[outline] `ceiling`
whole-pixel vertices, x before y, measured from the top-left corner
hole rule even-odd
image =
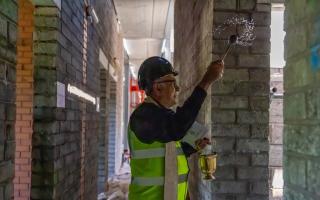
[[[143,60],[152,56],[160,56],[163,43],[163,40],[169,33],[168,29],[172,28],[173,15],[172,14],[173,0],[114,0],[115,5],[125,40],[124,44],[128,54],[129,54],[130,63],[135,74]]]

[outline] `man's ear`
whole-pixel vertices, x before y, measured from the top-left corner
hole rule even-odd
[[[161,84],[153,84],[153,92],[155,95],[159,95],[162,89],[162,88]]]

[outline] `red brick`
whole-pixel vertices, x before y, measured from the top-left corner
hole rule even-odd
[[[24,76],[33,76],[33,72],[30,70],[26,70],[28,71],[21,71],[21,75]],[[30,58],[22,58],[26,60]],[[27,62],[24,64],[28,64],[31,62]]]
[[[19,191],[21,198],[15,198],[15,200],[20,200],[18,199],[25,200],[25,197],[29,197],[30,195],[30,191],[28,190],[21,190]],[[29,183],[28,186],[29,188]]]
[[[17,171],[16,173],[15,171],[15,176],[18,177],[29,177],[30,175],[30,173],[25,171]]]
[[[25,171],[30,172],[31,170],[31,165],[26,165],[22,167],[21,166],[20,171]]]
[[[23,58],[18,58],[18,63],[23,64],[28,64],[32,62],[31,58],[27,58],[21,57]]]
[[[21,158],[31,158],[31,152],[30,151],[28,152],[21,152]]]
[[[25,64],[22,66],[23,70],[28,70],[32,71],[34,69],[34,65],[32,64]]]
[[[33,54],[33,52],[24,52],[23,55],[24,58],[32,58]]]
[[[32,37],[32,33],[24,32],[20,32],[19,34],[19,38],[20,40],[19,41],[23,40],[21,39],[26,39],[30,38],[31,35]],[[24,46],[26,44],[24,41]]]
[[[16,114],[27,114],[31,113],[31,108],[17,108],[16,112],[18,113]],[[17,126],[22,126],[24,125],[22,124],[27,125],[27,123],[22,121],[19,121]]]
[[[29,46],[18,45],[17,47],[17,51],[19,52],[23,51],[21,52],[26,51],[30,51],[33,49],[31,48],[33,47]],[[18,60],[19,61],[19,57]],[[17,62],[19,63],[21,62]]]
[[[29,189],[28,185],[26,184],[15,184],[14,187],[15,189],[20,190],[24,190]]]
[[[18,83],[16,84],[17,88],[31,88],[31,84],[29,83]]]
[[[33,116],[31,115],[24,115],[26,114],[22,115],[22,120],[27,120],[31,121],[33,118]],[[31,131],[32,131],[32,130],[31,129]]]
[[[18,158],[16,159],[15,160],[15,164],[19,164],[17,165],[22,164],[29,164],[30,162],[30,160],[28,159],[22,158]],[[29,147],[25,148],[28,149],[28,152],[30,148]],[[22,148],[21,145],[20,148]]]
[[[20,196],[16,196],[15,195],[14,200],[26,200],[26,198],[25,197],[21,197],[20,194],[21,196],[20,191],[18,195]]]
[[[33,103],[31,102],[22,102],[22,107],[33,107]]]
[[[33,33],[33,29],[34,31],[33,27],[24,27],[24,31],[29,33]]]
[[[27,146],[31,146],[31,135],[29,132],[28,134],[24,134],[26,138],[21,138],[19,142],[20,145]],[[22,151],[21,153],[23,153]]]
[[[33,130],[31,126],[29,127],[22,127],[21,129],[21,133],[24,134],[30,134],[30,136],[33,131]]]
[[[18,145],[20,146],[16,146],[16,151],[23,152],[21,151],[26,151],[24,152],[29,151],[30,151],[30,147],[28,146],[22,146]],[[17,158],[16,162],[18,160]]]
[[[26,183],[31,183],[31,178],[29,177],[19,177],[19,183],[23,183],[28,184]]]
[[[32,100],[32,96],[20,96],[20,95],[16,97],[16,100],[19,101],[31,101]]]
[[[29,127],[31,126],[31,122],[29,121],[17,121],[16,124],[17,127]],[[27,114],[28,110],[30,113],[30,109],[23,109],[19,108],[19,111],[17,108],[17,113],[22,113],[26,112]]]
[[[19,190],[15,190],[14,192],[15,200],[18,199],[20,199],[15,197],[18,197],[20,195]],[[17,179],[14,179],[13,183],[16,184],[17,182],[18,184]]]
[[[17,136],[16,134],[16,139],[27,140],[31,139],[31,138],[30,134],[23,134],[18,132]]]
[[[32,101],[33,90],[31,89],[23,89],[20,94],[23,95],[29,95],[26,97],[30,97],[26,100],[21,100],[24,101],[30,101],[28,102]]]

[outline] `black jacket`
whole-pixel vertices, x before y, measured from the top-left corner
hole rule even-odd
[[[170,109],[150,103],[143,102],[131,115],[129,124],[131,129],[136,135],[138,139],[145,143],[151,143],[155,141],[163,143],[174,141],[179,141],[185,136],[187,132],[194,122],[203,102],[207,94],[202,88],[196,87],[191,95],[185,102],[182,106],[177,108],[176,112]],[[188,156],[196,151],[192,146],[187,143],[182,142],[182,148],[186,156]]]

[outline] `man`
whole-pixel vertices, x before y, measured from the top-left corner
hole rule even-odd
[[[159,57],[152,57],[145,60],[140,67],[138,74],[138,81],[139,87],[145,91],[147,96],[143,103],[139,105],[131,115],[129,124],[128,135],[131,157],[131,168],[132,178],[129,190],[129,200],[160,200],[164,199],[165,162],[166,144],[175,140],[177,167],[177,194],[175,199],[181,200],[185,200],[187,195],[187,177],[189,170],[186,157],[200,149],[204,148],[210,141],[206,138],[197,141],[197,150],[195,150],[191,145],[180,141],[186,134],[194,122],[203,102],[204,102],[207,90],[211,84],[222,76],[224,66],[221,61],[217,61],[210,64],[204,76],[191,95],[182,106],[177,108],[176,113],[170,108],[176,104],[176,96],[179,89],[175,77],[178,73],[174,71],[171,65],[166,59]]]

